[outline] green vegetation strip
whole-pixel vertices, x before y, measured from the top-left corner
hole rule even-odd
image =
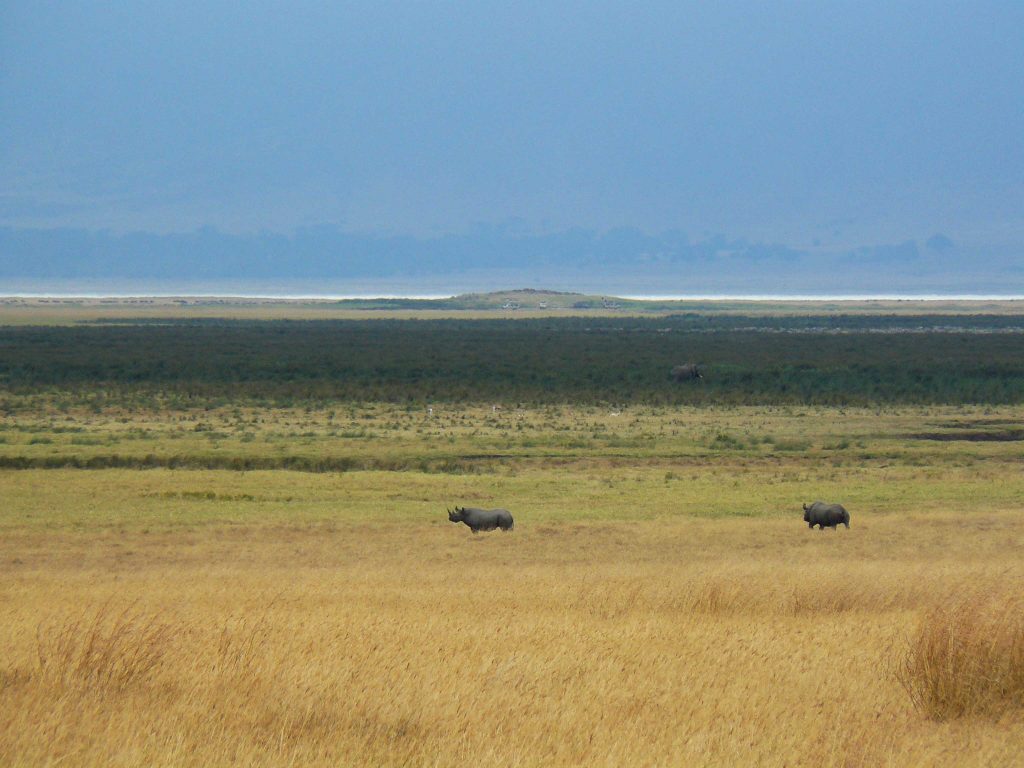
[[[389,471],[406,471],[463,473],[470,472],[489,462],[471,458],[415,459],[285,456],[278,457],[234,456],[155,455],[135,456],[114,454],[84,457],[75,455],[51,456],[0,456],[0,469],[28,470],[33,469],[198,469],[242,471],[271,470],[285,470],[307,472]]]
[[[211,400],[277,405],[308,401],[583,403],[725,404],[1024,403],[1024,333],[1012,330],[1024,326],[1020,316],[956,318],[958,331],[947,328],[954,318],[861,317],[757,318],[758,329],[742,330],[733,323],[754,323],[752,318],[683,315],[665,318],[552,318],[524,321],[356,321],[170,322],[159,325],[0,328],[0,392],[21,393],[53,388],[104,395],[109,403],[141,393],[168,395],[182,408]],[[690,361],[703,366],[704,380],[676,383],[668,375],[673,365]],[[920,325],[932,330],[897,331]]]

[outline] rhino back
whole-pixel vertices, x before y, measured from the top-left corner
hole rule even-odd
[[[837,519],[841,519],[847,516],[847,513],[844,507],[840,504],[828,504],[823,506],[823,512],[828,516]]]
[[[467,508],[462,512],[464,522],[471,528],[475,530],[491,530],[495,528],[510,529],[514,526],[512,515],[508,510],[500,508],[496,509]]]
[[[821,524],[830,525],[842,522],[848,522],[849,516],[844,507],[840,504],[822,502],[817,500],[808,509],[804,519],[813,524]]]
[[[490,510],[478,508],[467,508],[463,509],[463,520],[471,527],[477,528],[488,527],[495,527],[498,522],[498,510]]]

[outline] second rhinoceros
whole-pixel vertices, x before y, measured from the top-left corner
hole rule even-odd
[[[463,522],[471,529],[474,534],[480,531],[493,531],[496,527],[508,532],[514,528],[514,521],[510,512],[505,509],[487,509],[460,507],[456,506],[454,512],[448,509],[448,514],[450,522]]]
[[[822,531],[826,527],[836,528],[840,523],[849,528],[850,515],[842,505],[838,504],[816,501],[809,505],[803,503],[804,519],[811,529],[818,525]]]

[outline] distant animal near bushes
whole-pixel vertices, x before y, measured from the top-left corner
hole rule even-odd
[[[514,527],[514,519],[508,510],[499,508],[490,510],[477,508],[455,507],[454,511],[448,510],[449,522],[461,522],[466,524],[474,534],[480,531],[491,531],[498,528],[504,531],[511,531]]]
[[[849,530],[850,515],[841,504],[830,504],[820,501],[815,501],[811,505],[803,504],[804,520],[813,529],[817,524],[822,531],[826,527],[837,528],[838,524],[843,524]]]
[[[703,375],[697,364],[693,363],[688,363],[675,366],[671,369],[671,377],[674,382],[682,382],[702,379]]]

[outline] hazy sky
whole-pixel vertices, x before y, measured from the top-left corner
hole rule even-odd
[[[4,2],[0,6],[0,224],[176,231],[209,224],[229,231],[284,230],[317,222],[355,230],[421,234],[468,230],[474,223],[521,218],[528,229],[629,226],[790,241],[923,238],[939,230],[957,239],[1024,242],[1024,2],[601,2],[370,2]]]

